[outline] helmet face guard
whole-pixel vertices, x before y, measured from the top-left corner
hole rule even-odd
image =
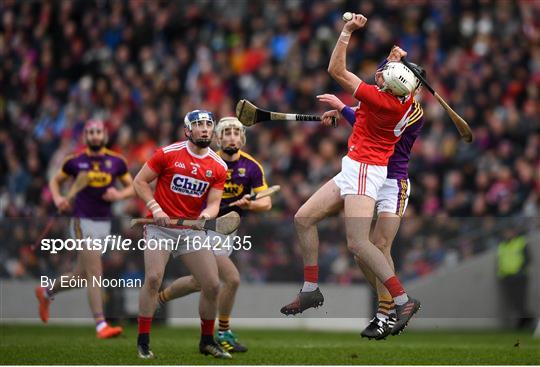
[[[427,74],[424,68],[421,66],[411,62],[409,62],[409,63],[416,72],[425,79],[426,79]],[[420,87],[422,83],[421,83],[420,79],[417,78],[417,84],[415,89],[419,88]]]
[[[246,130],[244,125],[235,117],[223,117],[218,123],[215,130],[219,141],[222,139],[223,133],[226,129],[237,129],[240,131],[241,141],[243,147],[246,143],[246,136],[245,132]],[[222,150],[227,153],[233,153],[234,155],[233,149],[227,151],[227,148],[221,147]],[[237,152],[240,148],[236,149]]]
[[[192,131],[192,125],[200,121],[211,121],[215,126],[215,118],[212,112],[205,110],[194,110],[190,112],[189,112],[185,115],[184,122],[185,127],[190,131]]]
[[[383,90],[387,90],[396,96],[401,97],[405,96],[413,92],[419,84],[419,80],[415,76],[412,71],[408,69],[405,65],[399,62],[390,62],[385,65],[382,71],[384,82]]]
[[[196,145],[202,148],[208,147],[211,143],[211,137],[208,139],[200,139],[194,140],[192,135],[193,125],[201,121],[210,121],[215,127],[215,119],[213,113],[209,111],[203,110],[195,110],[187,113],[184,119],[184,125],[186,129],[190,132],[188,135],[188,139]]]

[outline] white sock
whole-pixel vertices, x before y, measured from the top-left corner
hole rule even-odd
[[[96,331],[99,332],[107,326],[107,322],[105,321],[100,321],[96,326]]]
[[[318,283],[314,283],[305,281],[302,288],[301,292],[310,292],[316,290],[318,287]]]
[[[376,313],[376,316],[379,320],[384,321],[388,320],[388,316],[381,313]]]
[[[408,297],[406,293],[403,293],[403,294],[393,298],[396,305],[401,305],[405,304],[408,300]]]

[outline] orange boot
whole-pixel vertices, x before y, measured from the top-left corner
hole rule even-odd
[[[119,335],[123,332],[123,328],[119,326],[111,326],[107,324],[104,328],[97,332],[96,333],[97,338],[102,339],[106,339],[115,337]]]
[[[50,299],[46,298],[44,294],[44,289],[39,286],[35,288],[35,293],[37,300],[38,298],[39,306],[39,316],[43,323],[47,323],[49,318],[49,313]]]

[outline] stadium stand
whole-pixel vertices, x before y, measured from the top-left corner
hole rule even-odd
[[[179,134],[184,113],[199,106],[213,111],[220,117],[232,114],[235,103],[241,97],[272,110],[315,112],[325,111],[314,96],[328,91],[353,104],[352,98],[343,94],[326,72],[329,56],[341,23],[341,9],[355,9],[359,2],[349,1],[188,2],[102,1],[20,2],[7,0],[0,4],[0,197],[1,238],[10,238],[13,245],[0,247],[0,276],[20,278],[63,272],[70,265],[71,255],[38,257],[28,248],[48,217],[54,212],[46,182],[51,172],[57,169],[65,156],[80,147],[83,122],[93,115],[107,120],[112,148],[126,156],[134,174],[157,146],[170,143]],[[497,245],[497,232],[488,232],[501,223],[507,225],[540,215],[540,2],[527,1],[412,1],[404,12],[397,1],[363,1],[358,10],[369,18],[370,28],[350,42],[348,60],[360,76],[368,79],[394,43],[409,51],[409,59],[423,65],[432,84],[473,127],[476,139],[471,146],[460,142],[456,131],[438,104],[428,93],[421,96],[428,123],[414,149],[410,170],[413,186],[409,208],[397,241],[397,264],[403,279],[413,279]],[[263,163],[269,182],[283,187],[272,213],[260,231],[256,250],[237,254],[243,278],[259,282],[301,280],[301,269],[290,217],[315,189],[338,171],[350,127],[343,121],[339,128],[331,131],[312,123],[259,125],[249,129],[247,150]],[[343,284],[363,280],[345,249],[341,225],[329,220],[321,231],[321,280]],[[122,257],[111,253],[106,259],[114,270],[128,277],[142,277],[141,258],[136,255]],[[117,216],[140,216],[145,205],[133,199],[114,208]],[[126,235],[136,236],[120,221],[116,227]],[[63,229],[59,221],[52,232],[61,236]],[[250,219],[243,231],[257,225]]]

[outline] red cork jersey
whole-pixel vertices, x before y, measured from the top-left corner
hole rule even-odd
[[[205,155],[197,155],[189,149],[188,143],[184,141],[158,149],[147,163],[148,167],[158,174],[154,197],[165,213],[171,217],[196,219],[204,207],[210,188],[223,190],[227,174],[227,165],[210,147]]]

